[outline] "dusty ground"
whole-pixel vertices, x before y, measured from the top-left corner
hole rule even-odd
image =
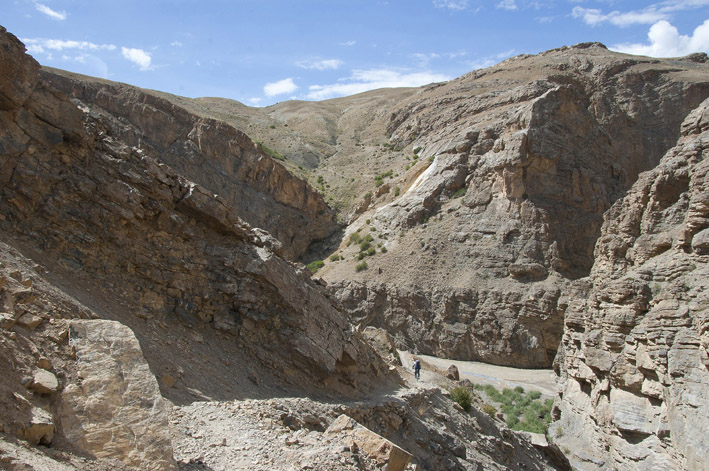
[[[422,382],[434,383],[438,381],[438,372],[431,372],[430,365],[443,373],[450,365],[454,365],[459,369],[460,380],[466,379],[478,384],[491,384],[499,390],[520,386],[529,391],[538,390],[544,397],[554,397],[556,393],[556,376],[552,369],[524,369],[493,365],[480,362],[451,360],[424,355],[414,355],[422,361],[422,371],[421,378]],[[410,352],[398,351],[404,366],[412,365],[414,356]]]

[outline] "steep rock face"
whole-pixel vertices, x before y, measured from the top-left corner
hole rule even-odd
[[[529,56],[521,56],[445,84],[430,86],[403,103],[393,114],[389,129],[394,143],[420,148],[419,176],[393,202],[369,210],[348,231],[375,226],[374,243],[381,242],[388,252],[367,260],[369,270],[357,274],[338,266],[324,272],[323,276],[357,319],[375,303],[377,314],[366,321],[373,325],[386,328],[402,340],[399,346],[437,355],[535,367],[550,366],[561,335],[566,299],[574,281],[588,273],[593,262],[593,248],[600,231],[603,212],[624,193],[640,171],[652,168],[677,138],[683,117],[709,95],[709,66],[701,55],[678,60],[659,60],[612,53],[595,43]],[[339,247],[349,257],[347,247]]]
[[[168,165],[179,174],[224,198],[234,211],[251,226],[261,228],[270,233],[283,244],[283,255],[291,259],[297,259],[303,256],[313,242],[326,238],[338,230],[334,215],[322,198],[307,182],[290,174],[286,168],[259,149],[246,134],[224,123],[195,115],[158,95],[128,85],[103,81],[51,69],[41,71],[43,79],[59,90],[74,98],[75,102],[100,115],[110,128],[111,136],[127,145],[138,148],[147,156],[155,158]]]
[[[112,136],[112,128],[99,117],[81,111],[38,75],[39,65],[24,53],[24,46],[4,29],[0,33],[0,61],[5,66],[0,81],[0,141],[3,145],[0,163],[0,231],[3,240],[19,258],[23,252],[38,260],[36,272],[75,296],[70,304],[33,289],[33,280],[13,271],[26,289],[5,290],[5,275],[0,279],[3,303],[2,324],[8,331],[10,364],[19,371],[32,372],[35,355],[55,355],[52,342],[63,344],[67,333],[45,331],[58,318],[109,317],[129,325],[143,344],[147,361],[156,372],[172,368],[185,394],[204,397],[195,385],[213,395],[225,375],[250,375],[255,367],[267,372],[261,378],[276,377],[276,381],[303,391],[355,396],[375,385],[385,386],[395,379],[375,352],[366,345],[303,269],[276,254],[281,244],[266,233],[246,225],[224,199],[181,176],[166,165]],[[37,418],[6,431],[38,442],[52,442],[52,413],[72,390],[66,382],[53,384],[34,373],[34,379],[25,382],[39,397]],[[63,357],[51,373],[57,378],[69,378],[83,366]],[[209,346],[222,346],[224,357],[211,358],[203,352]],[[203,345],[198,357],[189,357],[193,344]],[[33,402],[19,396],[17,401],[34,411]],[[163,381],[167,390],[174,385],[175,379]],[[65,444],[70,433],[62,434],[58,441]],[[81,423],[82,412],[72,415]],[[40,437],[37,427],[47,427]],[[123,422],[114,414],[109,420]]]
[[[573,299],[566,314],[565,331],[558,361],[562,380],[561,418],[560,425],[580,465],[592,469],[599,466],[611,469],[707,469],[709,422],[709,294],[709,260],[706,240],[709,227],[709,105],[708,99],[687,117],[682,126],[682,136],[677,145],[666,154],[657,168],[641,175],[626,197],[616,203],[607,214],[595,253],[596,261],[589,278],[590,294]]]

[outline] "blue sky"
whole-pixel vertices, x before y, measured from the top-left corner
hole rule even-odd
[[[5,0],[0,23],[26,43],[28,50],[41,64],[190,97],[215,96],[235,99],[252,106],[264,106],[288,99],[322,100],[382,87],[413,86],[451,79],[477,68],[487,67],[513,55],[538,53],[544,50],[589,41],[601,41],[613,50],[659,57],[678,56],[700,51],[709,52],[709,0],[667,0],[653,3],[621,0],[496,0],[490,1],[468,0],[175,0],[171,1],[129,0]]]

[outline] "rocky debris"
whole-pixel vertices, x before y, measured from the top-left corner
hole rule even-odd
[[[709,118],[708,100],[687,116],[682,126],[682,136],[675,147],[668,151],[656,168],[641,175],[629,192],[608,211],[595,253],[596,261],[589,279],[591,286],[588,296],[573,297],[567,311],[565,331],[557,366],[562,379],[561,418],[557,426],[564,445],[573,451],[575,462],[586,469],[602,468],[645,469],[706,469],[709,450],[706,437],[709,432],[709,364],[707,328],[709,317],[707,290],[709,263],[700,244],[692,241],[709,227]]]
[[[60,411],[62,432],[68,440],[81,450],[101,458],[115,458],[129,466],[143,469],[162,470],[175,470],[176,466],[172,456],[172,447],[167,427],[168,421],[165,405],[156,381],[143,357],[138,341],[128,327],[114,321],[96,320],[74,320],[69,323],[69,343],[76,357],[76,380],[67,384],[61,395]]]
[[[400,348],[437,356],[529,367],[550,367],[562,336],[564,313],[575,280],[588,274],[594,260],[593,249],[600,234],[603,213],[630,187],[641,171],[651,169],[677,140],[683,118],[709,95],[709,64],[688,59],[652,59],[614,53],[597,44],[552,50],[535,56],[521,56],[445,83],[433,85],[407,97],[391,109],[388,144],[398,148],[414,147],[422,157],[412,163],[415,179],[401,179],[401,195],[376,201],[346,230],[347,234],[373,227],[374,244],[382,243],[387,251],[367,258],[368,270],[354,271],[355,263],[332,263],[319,272],[356,322],[389,330]],[[357,255],[357,247],[347,247],[347,237],[337,252],[346,259]],[[704,247],[700,235],[696,247]]]
[[[171,426],[174,436],[175,455],[181,469],[193,470],[206,469],[265,469],[368,470],[403,469],[403,459],[412,458],[406,470],[530,469],[535,470],[568,469],[556,466],[524,437],[506,429],[500,430],[493,420],[475,408],[468,415],[458,408],[436,388],[403,390],[398,394],[356,403],[321,403],[305,398],[288,398],[219,402],[201,402],[173,408]]]
[[[41,76],[47,83],[73,98],[74,102],[98,115],[109,128],[111,135],[124,146],[137,148],[145,155],[167,165],[181,175],[213,193],[219,194],[239,217],[254,227],[261,228],[278,240],[279,254],[290,259],[300,259],[314,242],[327,238],[339,229],[334,214],[321,195],[304,180],[293,175],[280,163],[270,157],[244,133],[222,122],[195,115],[160,94],[124,84],[114,83],[52,69],[43,69]]]
[[[325,431],[325,436],[335,437],[341,441],[350,443],[350,449],[361,450],[370,458],[377,462],[378,466],[387,471],[403,471],[406,467],[411,459],[411,455],[389,441],[358,423],[353,419],[343,414],[338,417]]]

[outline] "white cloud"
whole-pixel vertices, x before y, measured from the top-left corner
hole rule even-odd
[[[607,22],[617,26],[624,27],[636,24],[646,24],[653,25],[662,20],[669,20],[672,13],[679,11],[691,10],[709,6],[709,0],[665,0],[663,2],[652,4],[640,10],[624,12],[618,11],[613,11],[609,13],[604,13],[599,9],[577,6],[572,9],[572,16],[575,18],[581,18],[587,25],[594,26]]]
[[[709,52],[709,18],[704,23],[696,28],[691,36],[683,35],[679,34],[678,29],[668,22],[663,20],[656,23],[651,27],[648,33],[649,44],[629,43],[611,46],[610,49],[621,52],[638,55],[644,55],[654,57],[678,57],[687,55],[696,52]]]
[[[182,47],[183,45],[183,43],[179,41],[174,41],[170,43],[171,46],[176,47]]]
[[[296,64],[297,66],[305,69],[316,70],[335,70],[339,68],[343,63],[343,61],[336,59],[327,59],[323,60],[309,60],[301,61]]]
[[[253,97],[248,99],[248,102],[254,106],[258,105],[262,100],[262,98],[257,97]]]
[[[438,8],[447,8],[453,10],[463,10],[467,9],[469,1],[467,0],[433,0],[434,6]]]
[[[287,78],[276,82],[268,83],[264,86],[264,94],[269,97],[285,94],[291,93],[298,89],[298,86],[294,83],[292,78]]]
[[[35,8],[40,12],[48,16],[53,19],[58,20],[65,20],[67,16],[66,12],[63,11],[59,12],[53,10],[49,7],[43,4],[39,3],[35,3]]]
[[[516,53],[516,49],[510,49],[510,50],[501,52],[487,57],[481,58],[476,60],[468,61],[467,64],[472,70],[481,69],[493,66],[501,61],[510,57]]]
[[[414,53],[410,55],[417,61],[419,67],[423,68],[427,67],[431,60],[436,59],[440,57],[440,55],[436,53]]]
[[[22,41],[27,48],[28,52],[32,54],[45,53],[49,50],[56,51],[61,51],[67,49],[76,49],[86,51],[111,50],[115,50],[116,46],[112,44],[97,44],[85,41],[64,40],[35,38],[22,38]]]
[[[355,45],[358,42],[354,40],[350,40],[348,41],[339,43],[339,45],[344,46],[350,47]]]
[[[496,8],[501,9],[509,10],[510,11],[516,10],[519,8],[516,4],[515,0],[501,0],[496,6]]]
[[[124,58],[134,63],[139,66],[140,70],[151,70],[151,57],[148,53],[141,49],[134,48],[130,48],[122,47],[121,52]]]
[[[658,10],[652,6],[640,11],[634,11],[622,13],[618,11],[613,11],[607,14],[603,14],[600,9],[592,9],[575,6],[572,11],[573,18],[581,18],[587,25],[594,26],[607,22],[622,27],[629,26],[633,24],[652,24],[658,21],[669,18],[668,13]]]
[[[421,72],[407,73],[390,69],[372,69],[368,70],[355,70],[350,77],[339,81],[340,83],[324,85],[314,85],[309,87],[310,92],[306,95],[308,99],[321,100],[341,96],[346,96],[381,88],[414,87],[425,85],[430,83],[450,80],[449,76],[428,72]]]

